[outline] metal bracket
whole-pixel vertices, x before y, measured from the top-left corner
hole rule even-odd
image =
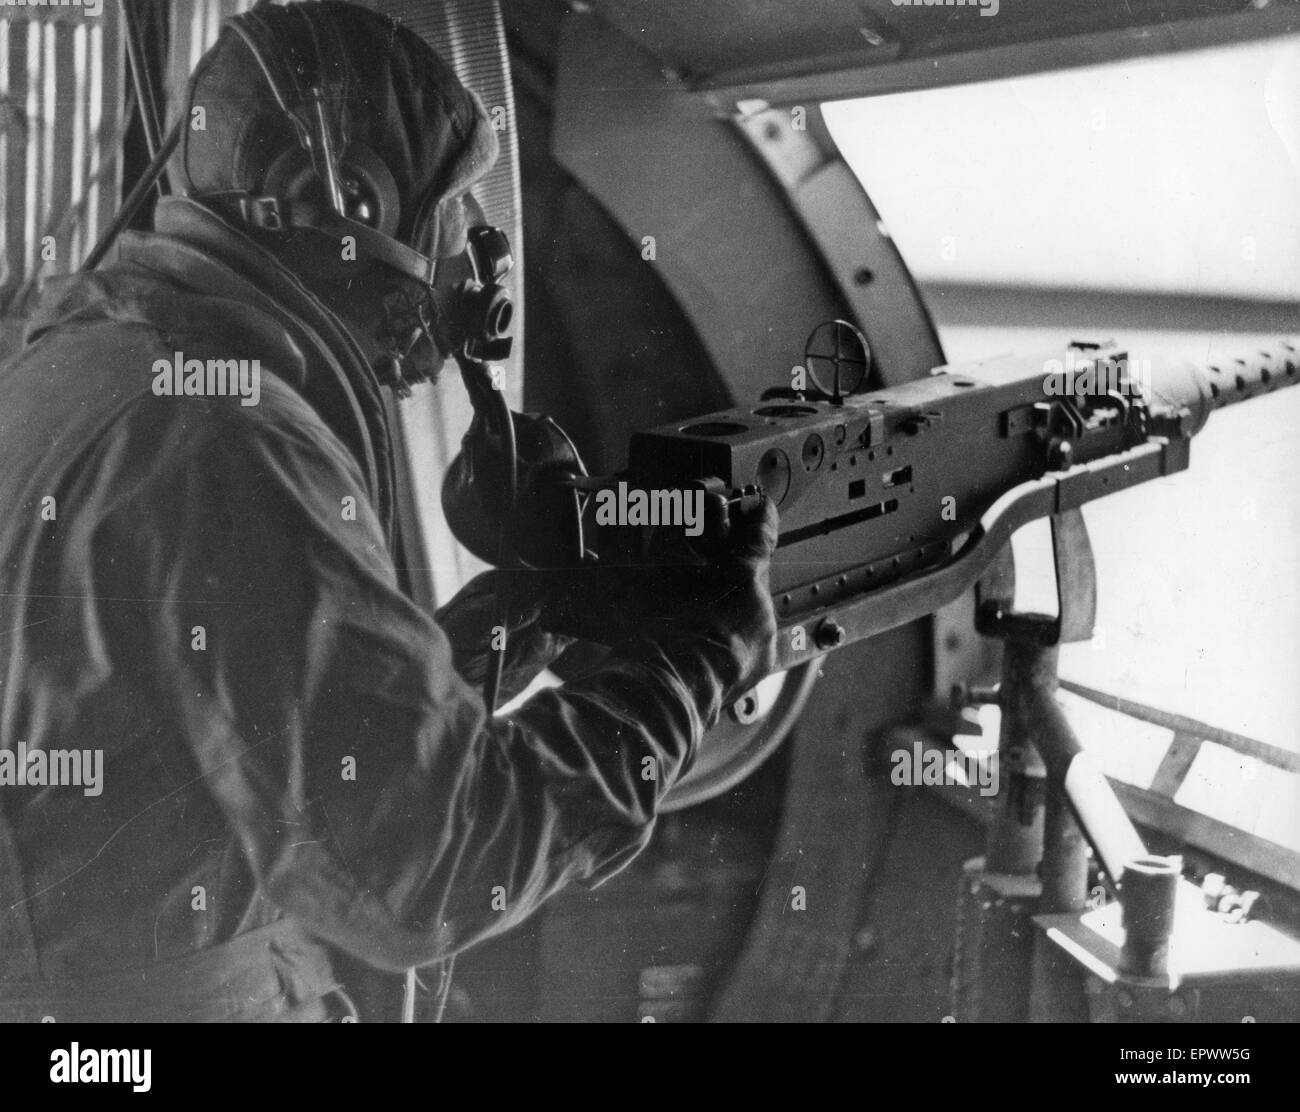
[[[1000,554],[989,574],[976,584],[976,629],[986,637],[1026,639],[1045,646],[1091,640],[1095,625],[1097,594],[1095,560],[1082,510],[1076,507],[1050,516],[1058,610],[1056,615],[1014,612],[1014,568],[1010,566],[1009,551]]]

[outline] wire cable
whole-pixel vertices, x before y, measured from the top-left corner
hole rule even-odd
[[[121,207],[87,256],[82,268],[86,271],[94,270],[138,211],[181,140],[184,117],[178,117],[172,128],[151,162],[123,202]]]

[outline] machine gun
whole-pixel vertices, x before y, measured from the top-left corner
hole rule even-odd
[[[771,584],[780,630],[778,667],[785,669],[919,618],[978,588],[977,623],[984,628],[1009,614],[1004,553],[1013,532],[1035,519],[1050,518],[1066,530],[1069,513],[1091,501],[1188,468],[1191,440],[1216,409],[1300,382],[1300,345],[1283,341],[1238,360],[1203,368],[1187,363],[1138,363],[1116,348],[1082,343],[1046,358],[1002,357],[965,365],[936,367],[927,378],[880,390],[863,389],[869,359],[865,342],[853,326],[836,321],[816,329],[807,346],[805,382],[767,391],[760,402],[633,434],[627,470],[609,479],[577,481],[580,488],[652,492],[707,489],[741,505],[760,489],[776,502],[781,518],[779,543],[771,565]],[[607,566],[656,558],[663,528],[591,525],[589,506],[582,534],[585,560]],[[1064,605],[1045,637],[1050,642],[1078,639],[1060,625],[1072,619]],[[575,627],[572,632],[599,639],[601,631]],[[1067,539],[1057,531],[1058,568]],[[1090,611],[1075,620],[1091,627]]]
[[[1082,745],[1056,700],[1058,645],[1091,638],[1096,609],[1095,567],[1080,508],[1086,503],[1188,468],[1191,440],[1213,411],[1300,382],[1300,344],[1282,341],[1240,359],[1201,368],[1189,363],[1137,363],[1115,348],[1081,343],[1048,358],[1002,357],[968,365],[937,367],[924,379],[881,390],[863,390],[870,362],[865,340],[853,327],[837,320],[814,332],[805,355],[805,381],[767,391],[760,402],[634,434],[620,492],[703,489],[741,504],[761,489],[776,502],[782,519],[770,580],[779,625],[778,668],[793,669],[827,652],[925,616],[975,588],[977,630],[1004,643],[1001,685],[987,694],[960,693],[962,701],[996,701],[1002,710],[998,757],[1003,786],[985,857],[967,878],[974,899],[998,900],[1008,882],[1017,893],[1041,886],[1036,908],[1058,932],[1071,930],[1088,888],[1090,846],[1109,886],[1119,892],[1122,947],[1087,959],[1111,967],[1120,985],[1156,986],[1154,1009],[1167,1007],[1176,902],[1186,902],[1180,859],[1151,855],[1101,769]],[[1016,612],[1009,542],[1016,529],[1043,517],[1052,522],[1058,607],[1053,615]],[[590,529],[590,559],[607,565],[653,558],[662,546],[663,525]],[[1217,939],[1222,924],[1190,921],[1183,911],[1180,929]]]
[[[1081,343],[1043,358],[1001,357],[967,365],[937,367],[926,378],[883,389],[867,389],[871,359],[865,338],[849,324],[834,320],[813,331],[792,381],[765,392],[760,401],[633,434],[626,469],[613,476],[588,477],[568,438],[552,422],[516,416],[518,498],[508,507],[500,501],[502,453],[485,422],[476,419],[444,490],[444,506],[456,536],[486,561],[506,550],[513,566],[556,569],[617,580],[629,566],[699,560],[700,540],[686,530],[634,519],[602,525],[596,507],[603,493],[663,509],[693,493],[720,495],[735,507],[765,491],[780,511],[780,535],[769,578],[778,622],[777,667],[794,681],[750,693],[737,702],[685,780],[673,788],[665,809],[691,805],[744,778],[778,745],[814,680],[813,660],[827,652],[922,618],[975,589],[977,630],[1008,642],[1003,686],[1010,700],[1022,688],[1035,712],[1009,716],[1028,730],[1055,690],[1055,665],[1037,650],[1091,637],[1096,605],[1095,570],[1080,507],[1094,500],[1188,468],[1191,440],[1216,409],[1300,382],[1300,343],[1281,341],[1239,359],[1202,368],[1188,363],[1135,361],[1113,346]],[[1058,607],[1054,615],[1016,613],[1009,539],[1021,526],[1046,517],[1052,525]],[[1102,856],[1117,870],[1141,847],[1097,773],[1075,781],[1104,813],[1089,824],[1095,841],[1119,831]],[[596,617],[577,605],[559,615],[558,631],[608,645],[624,633],[607,612]],[[1078,748],[1062,728],[1058,773],[1074,760]],[[510,520],[507,545],[485,522]]]

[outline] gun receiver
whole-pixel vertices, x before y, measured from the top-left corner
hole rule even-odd
[[[1019,527],[1188,467],[1190,441],[1214,409],[1300,382],[1300,347],[1283,341],[1246,359],[1203,369],[1190,364],[1131,365],[1123,351],[1078,344],[1052,358],[1002,357],[968,365],[938,367],[926,379],[847,397],[788,390],[769,391],[759,405],[737,407],[633,435],[625,479],[630,487],[648,490],[708,486],[741,497],[745,488],[762,487],[782,514],[780,540],[771,567],[771,587],[781,628],[778,667],[787,669],[840,646],[915,620],[958,598],[977,583]],[[587,539],[601,558],[615,558],[620,546],[601,544],[602,529],[593,529]]]

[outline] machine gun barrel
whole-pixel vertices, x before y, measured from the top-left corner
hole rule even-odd
[[[1190,364],[1168,366],[1152,382],[1152,407],[1173,410],[1186,409],[1191,415],[1193,432],[1200,431],[1211,412],[1296,383],[1300,380],[1300,349],[1295,342],[1280,341],[1242,357],[1209,365],[1203,368]]]

